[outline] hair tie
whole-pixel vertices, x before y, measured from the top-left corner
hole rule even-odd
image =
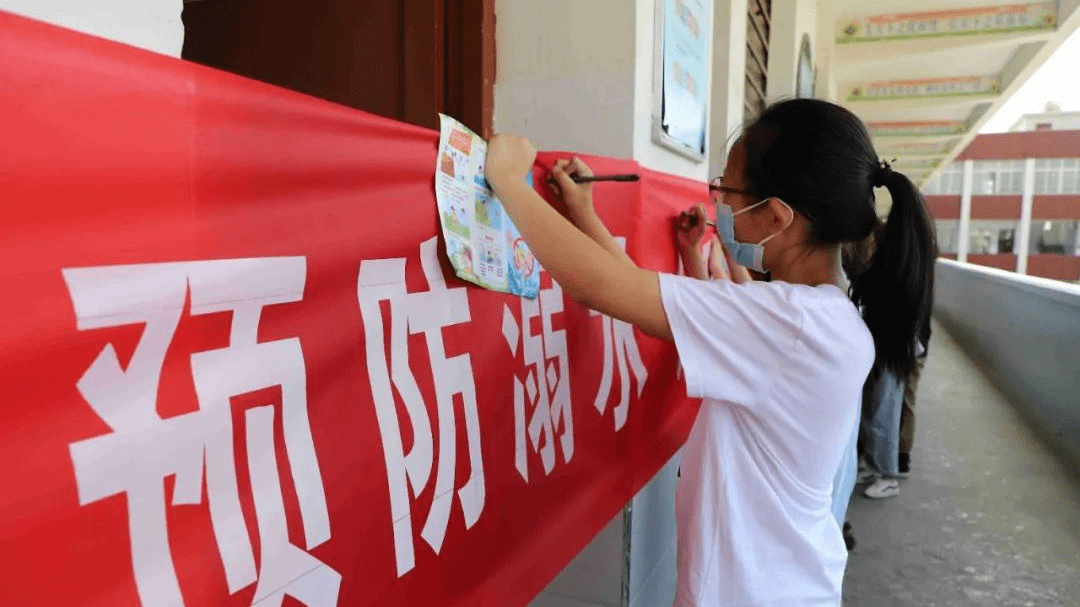
[[[883,159],[880,160],[878,168],[873,177],[873,187],[884,187],[893,173],[890,163]]]

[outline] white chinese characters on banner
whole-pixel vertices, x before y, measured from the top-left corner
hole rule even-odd
[[[610,399],[615,364],[618,368],[620,393],[619,400],[613,410],[614,427],[617,432],[625,426],[629,413],[631,372],[636,385],[636,393],[639,398],[644,388],[648,375],[642,360],[632,325],[623,321],[614,319],[591,310],[591,316],[601,316],[604,346],[604,358],[600,385],[593,405],[602,417],[605,413]],[[615,237],[616,242],[624,249],[626,245],[625,237]]]
[[[442,337],[442,329],[471,321],[466,288],[447,288],[437,257],[437,241],[434,237],[420,246],[421,264],[429,286],[426,292],[408,293],[405,282],[406,258],[365,261],[361,264],[358,281],[358,296],[363,324],[367,366],[387,471],[398,577],[415,568],[411,496],[419,496],[427,486],[433,467],[433,422],[409,364],[408,334],[423,334],[427,343],[435,394],[439,448],[433,500],[420,535],[437,555],[441,550],[455,494],[461,506],[467,530],[479,520],[486,499],[475,383],[469,354],[447,357]],[[468,446],[470,478],[455,492],[457,420],[454,399],[459,395]],[[393,390],[400,394],[413,435],[412,446],[406,454]],[[389,323],[384,321],[380,303],[389,302]],[[383,345],[389,340],[389,361]]]
[[[552,316],[563,311],[563,292],[554,281],[551,288],[541,290],[537,299],[521,299],[521,319],[519,324],[509,306],[504,306],[502,328],[504,337],[513,355],[517,355],[519,342],[523,344],[525,379],[514,376],[515,456],[515,466],[524,480],[528,482],[528,453],[530,449],[539,453],[545,475],[550,474],[556,463],[556,437],[565,463],[572,460],[574,449],[574,440],[567,339],[564,329],[553,330]],[[532,320],[538,317],[541,321],[541,332],[535,335],[532,329]]]
[[[114,346],[108,343],[78,382],[79,392],[113,432],[69,445],[82,506],[119,494],[126,495],[134,576],[138,594],[143,607],[176,607],[184,604],[169,545],[164,479],[175,474],[173,506],[201,503],[204,470],[210,517],[230,594],[258,582],[252,604],[279,607],[287,594],[308,607],[336,606],[341,575],[289,541],[273,431],[275,411],[271,403],[248,410],[245,415],[247,459],[260,543],[260,568],[258,572],[241,505],[233,440],[231,397],[280,385],[284,443],[302,520],[307,551],[330,540],[329,515],[308,416],[304,359],[299,338],[258,342],[258,327],[265,306],[301,301],[306,279],[306,261],[302,256],[101,267],[63,270],[80,330],[146,324],[127,368],[121,366]],[[195,411],[163,419],[157,412],[157,395],[165,358],[190,293],[190,315],[232,312],[230,340],[227,348],[194,353],[189,360],[199,408]]]

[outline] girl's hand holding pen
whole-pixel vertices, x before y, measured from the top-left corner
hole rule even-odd
[[[677,240],[680,247],[684,249],[700,246],[709,225],[714,225],[707,217],[704,205],[699,204],[691,210],[684,211],[676,218]]]
[[[583,213],[591,211],[593,207],[593,184],[590,180],[583,183],[576,182],[574,178],[589,177],[593,176],[591,169],[579,158],[575,157],[571,159],[562,159],[556,162],[546,182],[549,188],[563,199],[571,215],[576,217]]]

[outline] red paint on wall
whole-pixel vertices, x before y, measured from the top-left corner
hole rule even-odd
[[[1028,257],[1028,275],[1073,282],[1080,281],[1080,257],[1070,255],[1050,254],[1039,254]]]
[[[961,196],[933,195],[931,196],[926,196],[927,207],[930,214],[934,220],[941,220],[960,219],[960,214]]]
[[[992,267],[1009,271],[1015,271],[1017,267],[1017,256],[1014,254],[969,254],[966,259],[970,263],[987,267]]]
[[[1033,203],[1033,220],[1080,220],[1080,195],[1050,195],[1035,195]]]
[[[1021,215],[1021,197],[1017,195],[979,195],[972,197],[972,208],[971,215],[972,219],[1005,220],[1018,220]]]
[[[1071,158],[1080,157],[1080,131],[1029,131],[978,135],[967,148],[955,159],[958,161],[969,160],[986,160],[1044,158]]]

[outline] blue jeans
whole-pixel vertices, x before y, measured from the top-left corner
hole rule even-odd
[[[860,433],[869,464],[879,474],[887,476],[895,476],[899,473],[898,460],[900,437],[900,421],[902,409],[904,389],[904,380],[886,370],[867,390],[863,407]]]

